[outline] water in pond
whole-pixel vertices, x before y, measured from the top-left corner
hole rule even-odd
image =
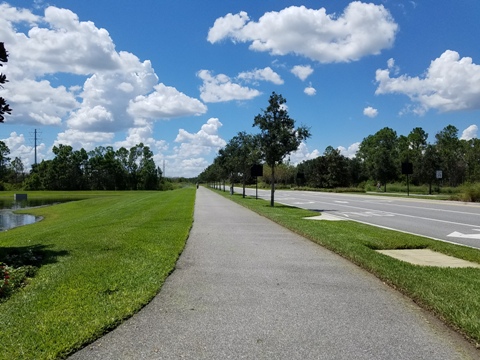
[[[0,200],[0,232],[20,226],[32,224],[40,219],[32,215],[26,214],[14,214],[13,210],[19,209],[39,206],[46,205],[50,205],[54,203],[58,203],[60,201],[48,200],[28,200],[24,201],[4,200]]]
[[[37,220],[35,216],[26,214],[15,214],[11,211],[4,209],[0,210],[0,231],[4,231],[16,227],[24,225],[32,224]]]

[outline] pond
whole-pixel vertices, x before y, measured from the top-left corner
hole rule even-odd
[[[26,214],[14,214],[13,211],[17,209],[29,208],[34,207],[40,206],[51,205],[60,202],[57,200],[41,200],[35,199],[31,200],[19,201],[0,199],[0,232],[20,226],[32,224],[40,220],[40,217],[36,217],[32,215]]]

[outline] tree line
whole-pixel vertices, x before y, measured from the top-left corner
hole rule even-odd
[[[407,179],[414,185],[428,185],[431,193],[432,185],[439,183],[448,186],[456,187],[462,184],[480,182],[480,140],[476,138],[469,140],[459,139],[458,130],[455,126],[449,125],[435,135],[433,143],[429,143],[427,134],[421,127],[416,127],[406,136],[397,134],[393,129],[386,127],[363,139],[355,156],[351,158],[342,155],[338,149],[328,146],[322,155],[314,159],[304,161],[296,165],[285,162],[278,164],[274,174],[265,162],[262,182],[273,183],[320,188],[362,187],[365,183],[379,183],[385,191],[387,183],[405,183]],[[228,180],[249,183],[253,181],[250,170],[253,164],[261,162],[262,158],[258,152],[257,135],[239,133],[220,151],[212,164],[200,174],[199,179],[205,182]],[[410,171],[402,171],[402,165],[410,164]]]
[[[128,150],[123,147],[115,151],[111,146],[104,147],[100,146],[89,152],[83,149],[75,150],[70,146],[61,144],[53,147],[54,158],[50,160],[44,160],[40,163],[33,165],[31,171],[26,175],[22,161],[17,157],[13,160],[9,158],[10,151],[4,142],[0,142],[0,178],[3,188],[7,184],[14,188],[22,188],[26,190],[165,190],[173,187],[168,179],[163,178],[161,169],[156,166],[153,158],[153,154],[149,147],[141,143],[134,146]]]

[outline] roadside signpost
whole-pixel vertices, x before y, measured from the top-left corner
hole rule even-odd
[[[256,189],[256,199],[258,199],[258,176],[263,176],[263,165],[259,164],[254,164],[251,168],[251,176],[254,177],[255,177]]]
[[[407,162],[402,163],[402,174],[405,174],[407,178],[407,196],[409,196],[409,175],[412,174],[413,174],[413,164],[407,160]]]

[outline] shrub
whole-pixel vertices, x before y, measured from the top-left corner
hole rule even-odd
[[[459,195],[459,196],[462,201],[475,202],[480,202],[480,183],[468,183],[461,186],[461,191]]]
[[[4,297],[7,293],[10,278],[9,269],[7,265],[1,262],[0,263],[0,298]]]

